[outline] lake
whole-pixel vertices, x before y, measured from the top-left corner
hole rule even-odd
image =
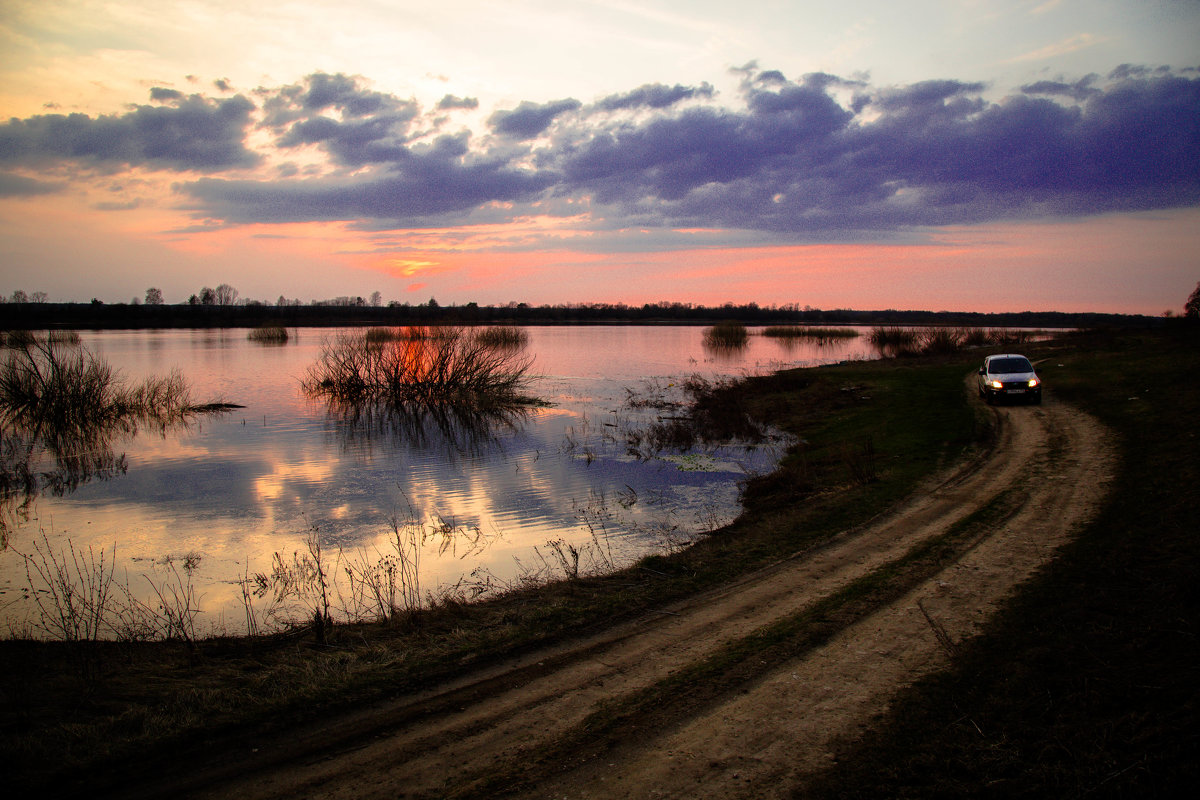
[[[302,392],[300,381],[337,329],[293,329],[288,344],[266,345],[249,341],[245,329],[82,332],[82,344],[134,381],[178,369],[188,379],[197,402],[223,401],[244,407],[199,417],[188,427],[120,433],[88,456],[107,466],[43,492],[22,509],[14,494],[2,509],[9,545],[0,555],[0,622],[19,633],[35,608],[28,594],[24,554],[73,547],[107,554],[121,583],[150,604],[165,586],[191,584],[198,635],[243,633],[295,618],[298,604],[275,600],[260,580],[261,597],[251,600],[255,621],[248,624],[243,589],[256,574],[275,575],[303,562],[315,534],[330,574],[345,576],[345,565],[375,563],[387,554],[397,531],[420,532],[409,554],[421,597],[449,592],[472,596],[535,581],[620,567],[650,553],[676,548],[737,516],[739,485],[749,475],[770,471],[786,446],[783,438],[656,453],[632,453],[628,433],[672,410],[665,402],[682,400],[681,382],[693,374],[711,379],[876,356],[865,336],[828,343],[782,341],[752,334],[747,347],[729,352],[705,349],[702,326],[556,326],[527,328],[532,365],[530,391],[549,405],[480,422],[418,416],[401,419],[341,413]],[[355,618],[364,604],[352,582],[330,587],[344,618]]]

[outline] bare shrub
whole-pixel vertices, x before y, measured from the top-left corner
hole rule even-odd
[[[277,325],[264,325],[251,330],[247,335],[247,340],[264,344],[285,344],[290,338],[288,331],[285,327]]]
[[[529,336],[526,330],[520,327],[512,326],[492,326],[476,330],[473,335],[476,341],[490,347],[513,348],[521,348],[528,344]]]
[[[34,625],[48,636],[67,642],[94,642],[101,638],[101,632],[107,625],[113,597],[115,560],[115,544],[110,556],[103,549],[96,551],[90,544],[87,550],[76,548],[68,538],[65,550],[56,551],[43,532],[40,539],[33,540],[33,553],[23,554],[29,593],[37,609],[38,617]]]
[[[814,340],[819,343],[858,337],[861,333],[850,328],[824,327],[801,325],[789,325],[785,326],[770,326],[762,330],[761,335],[772,338],[783,339],[803,339]]]
[[[310,393],[345,402],[363,402],[382,399],[398,404],[411,403],[429,406],[452,404],[483,406],[522,403],[531,359],[519,356],[511,350],[489,346],[468,335],[460,328],[440,329],[437,335],[369,343],[362,334],[346,334],[326,343],[318,360],[310,369],[303,385]]]
[[[704,346],[715,349],[728,348],[740,348],[747,345],[749,335],[744,323],[733,321],[719,323],[706,329],[703,338]]]

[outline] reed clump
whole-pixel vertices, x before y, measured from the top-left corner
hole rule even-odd
[[[529,340],[528,332],[522,328],[514,326],[493,326],[479,329],[474,332],[474,338],[482,344],[493,347],[521,348],[527,345]]]
[[[1043,338],[1048,335],[1042,331],[931,326],[916,328],[896,326],[882,326],[873,328],[867,340],[884,355],[895,356],[938,355],[953,354],[966,348],[992,346],[1008,346],[1028,343],[1036,338]]]
[[[250,331],[247,336],[248,340],[255,342],[266,344],[284,344],[290,339],[288,331],[285,327],[276,325],[264,325]]]
[[[744,324],[734,321],[716,323],[705,330],[703,341],[704,345],[711,348],[739,348],[747,345],[749,336],[748,332]]]
[[[807,339],[822,342],[853,338],[860,336],[858,331],[848,328],[808,326],[804,325],[788,325],[784,326],[770,326],[762,330],[761,335],[772,338],[785,339]]]
[[[310,367],[302,386],[311,393],[344,403],[366,403],[375,401],[432,406],[455,405],[474,407],[501,405],[522,405],[532,402],[524,393],[532,360],[511,349],[489,345],[461,328],[441,328],[418,337],[409,336],[381,341],[364,334],[343,334],[325,344],[316,363]]]
[[[194,409],[187,382],[177,370],[165,377],[155,377],[136,385],[129,385],[103,360],[84,348],[64,345],[47,340],[35,339],[31,344],[12,350],[0,365],[0,416],[14,422],[34,423],[39,427],[50,427],[56,430],[84,429],[130,416],[148,417],[158,420],[177,418]]]

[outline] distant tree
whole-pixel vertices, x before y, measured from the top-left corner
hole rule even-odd
[[[237,302],[239,292],[232,286],[223,282],[216,288],[215,293],[216,304],[224,306],[235,305]]]
[[[12,293],[11,302],[16,303],[24,303],[29,302],[28,294],[22,290],[16,290]]]
[[[428,302],[428,307],[432,309],[439,308],[439,305],[435,298],[431,297]]]
[[[153,287],[151,287],[146,290],[145,297],[145,305],[162,305],[164,302],[163,295],[160,289]]]
[[[284,307],[288,305],[288,301],[286,297],[281,294],[278,298],[276,302],[276,307]]]
[[[194,306],[200,304],[200,299],[197,294],[192,294],[188,299],[188,304]]]
[[[37,303],[44,303],[48,301],[48,293],[41,291],[33,292],[30,297],[30,302]]]
[[[1184,306],[1184,317],[1191,319],[1200,319],[1200,282],[1198,282],[1196,289],[1192,292]]]
[[[373,307],[379,307],[382,302],[382,296],[380,291],[373,291],[370,296],[370,305]]]
[[[217,301],[216,298],[216,293],[211,287],[203,287],[200,293],[199,299],[201,305],[215,305]]]

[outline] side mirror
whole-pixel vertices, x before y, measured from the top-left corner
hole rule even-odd
[[[985,369],[984,367],[980,367],[978,371],[979,376],[980,375],[984,375],[985,373]]]

